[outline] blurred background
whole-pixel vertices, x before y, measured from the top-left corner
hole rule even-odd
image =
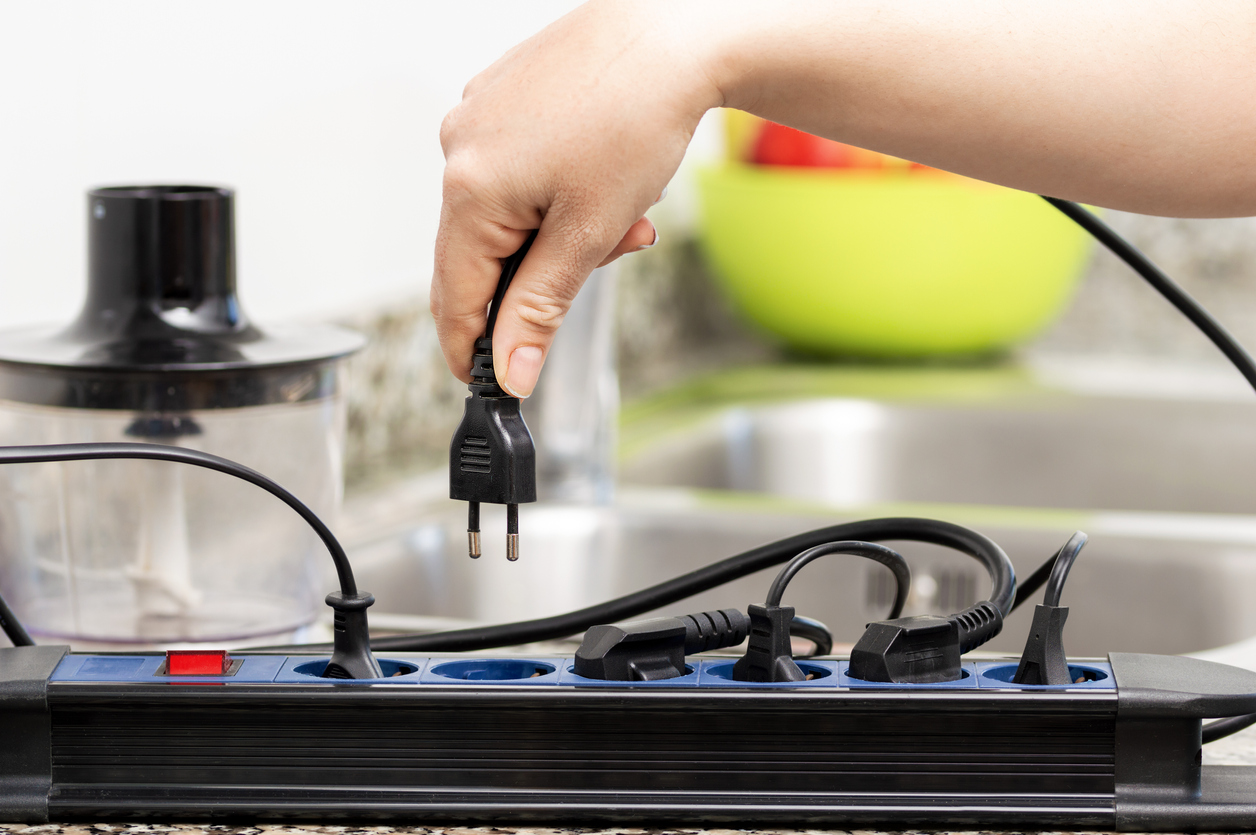
[[[468,579],[457,510],[442,504],[443,460],[467,390],[445,368],[426,306],[443,166],[437,129],[467,80],[512,46],[577,5],[573,0],[445,2],[81,2],[0,4],[0,185],[0,328],[71,319],[85,289],[86,190],[101,185],[193,182],[235,188],[241,298],[251,317],[264,325],[335,323],[363,332],[368,346],[349,361],[343,470],[349,499],[343,528],[376,591],[417,583],[427,590],[405,601],[382,593],[380,609],[496,620],[570,608],[677,573],[679,552],[696,564],[798,529],[814,515],[933,501],[937,516],[1015,527],[1027,518],[972,508],[1120,510],[1099,520],[1115,538],[1103,583],[1122,584],[1138,558],[1169,567],[1129,605],[1152,619],[1120,624],[1127,611],[1097,615],[1088,649],[1190,650],[1232,641],[1256,631],[1236,578],[1256,590],[1256,538],[1243,485],[1256,451],[1246,439],[1250,394],[1203,337],[1113,257],[1095,248],[1040,200],[724,112],[708,114],[665,200],[651,211],[661,243],[598,274],[561,339],[530,411],[544,462],[575,462],[547,482],[585,481],[550,495],[597,512],[554,506],[525,513],[525,529],[564,531],[561,542],[533,532],[520,568],[491,567]],[[1256,219],[1179,220],[1106,212],[1107,217],[1248,343],[1256,342]],[[967,606],[985,580],[944,560],[922,575],[917,609]],[[1158,609],[1193,584],[1201,598],[1176,601],[1185,611],[1213,606],[1196,631],[1138,643]],[[1074,518],[1038,516],[1022,530],[1029,566],[1063,542]],[[1181,537],[1214,543],[1216,572],[1173,574]],[[873,573],[846,596],[853,624],[883,606],[887,586]],[[754,496],[761,521],[703,517],[733,495]],[[801,432],[829,438],[830,451],[776,444]],[[761,410],[800,397],[819,403],[817,413]],[[942,454],[966,451],[987,469],[969,470]],[[687,515],[685,524],[652,516],[663,505]],[[1195,513],[1153,523],[1128,513]],[[1225,525],[1189,526],[1213,512],[1227,515]],[[617,467],[624,483],[655,491],[612,490]],[[794,477],[805,470],[823,471],[820,483]],[[931,477],[892,481],[899,470]],[[1163,453],[1152,473],[1149,450]]]
[[[375,1],[351,5],[316,2],[177,4],[146,2],[8,4],[0,10],[0,101],[7,127],[0,136],[0,182],[9,198],[0,209],[1,326],[65,320],[77,307],[84,288],[83,192],[91,186],[144,182],[187,182],[226,185],[237,189],[239,265],[244,304],[259,322],[328,320],[347,321],[371,334],[374,346],[358,358],[352,385],[348,469],[351,483],[382,462],[409,467],[443,448],[431,434],[449,421],[463,395],[449,382],[425,313],[443,165],[437,134],[442,115],[459,100],[463,84],[512,45],[579,4],[573,1],[422,3]],[[630,398],[710,366],[776,357],[783,343],[751,327],[715,288],[696,246],[699,211],[696,171],[730,154],[720,113],[711,113],[665,201],[651,213],[663,234],[659,248],[626,260],[619,284],[619,361],[624,394]],[[1157,356],[1215,362],[1212,348],[1107,255],[1089,258],[1078,291],[1057,300],[1062,318],[1035,326],[1022,350]],[[1129,235],[1242,336],[1256,335],[1250,276],[1256,260],[1256,220],[1157,220],[1110,213],[1109,222]],[[684,354],[683,369],[668,360]],[[750,129],[738,125],[743,146]]]

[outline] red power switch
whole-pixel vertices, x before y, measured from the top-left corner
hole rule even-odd
[[[167,650],[167,675],[173,676],[186,675],[205,675],[220,676],[227,673],[231,665],[231,659],[226,650]]]

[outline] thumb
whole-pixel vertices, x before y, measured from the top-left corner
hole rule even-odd
[[[498,383],[513,396],[526,399],[533,392],[541,369],[558,329],[585,280],[605,254],[586,240],[583,245],[576,244],[569,236],[547,232],[545,223],[541,229],[504,296],[493,333],[494,368]]]

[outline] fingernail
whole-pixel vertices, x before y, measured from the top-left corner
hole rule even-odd
[[[521,400],[531,395],[537,382],[542,364],[543,356],[541,348],[533,346],[522,346],[513,350],[508,363],[506,379],[503,386],[509,394]]]
[[[665,186],[655,201],[653,205],[655,205],[662,201],[668,194],[668,188]]]
[[[633,251],[640,251],[645,250],[651,248],[657,244],[659,240],[659,234],[656,226],[654,229],[654,238],[652,242],[648,244],[640,246]]]

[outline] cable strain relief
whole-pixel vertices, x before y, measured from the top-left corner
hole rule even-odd
[[[345,611],[365,610],[375,603],[375,597],[370,592],[361,592],[351,595],[347,595],[340,591],[334,591],[326,596],[324,603],[338,612]]]
[[[470,385],[471,390],[483,396],[504,396],[505,392],[499,387],[496,379],[491,338],[481,337],[476,340],[473,355],[472,379]]]
[[[1003,615],[997,606],[987,600],[978,603],[958,613],[948,616],[947,620],[956,624],[959,632],[960,654],[968,652],[984,644],[1000,633],[1003,625]]]
[[[686,627],[685,655],[735,646],[743,642],[747,637],[750,627],[750,618],[739,610],[731,608],[681,616],[679,619]]]
[[[338,591],[328,595],[325,602],[334,609],[333,630],[333,653],[323,673],[323,678],[342,679],[371,679],[384,677],[378,662],[371,652],[367,610],[375,601],[374,596],[364,591],[350,596]]]

